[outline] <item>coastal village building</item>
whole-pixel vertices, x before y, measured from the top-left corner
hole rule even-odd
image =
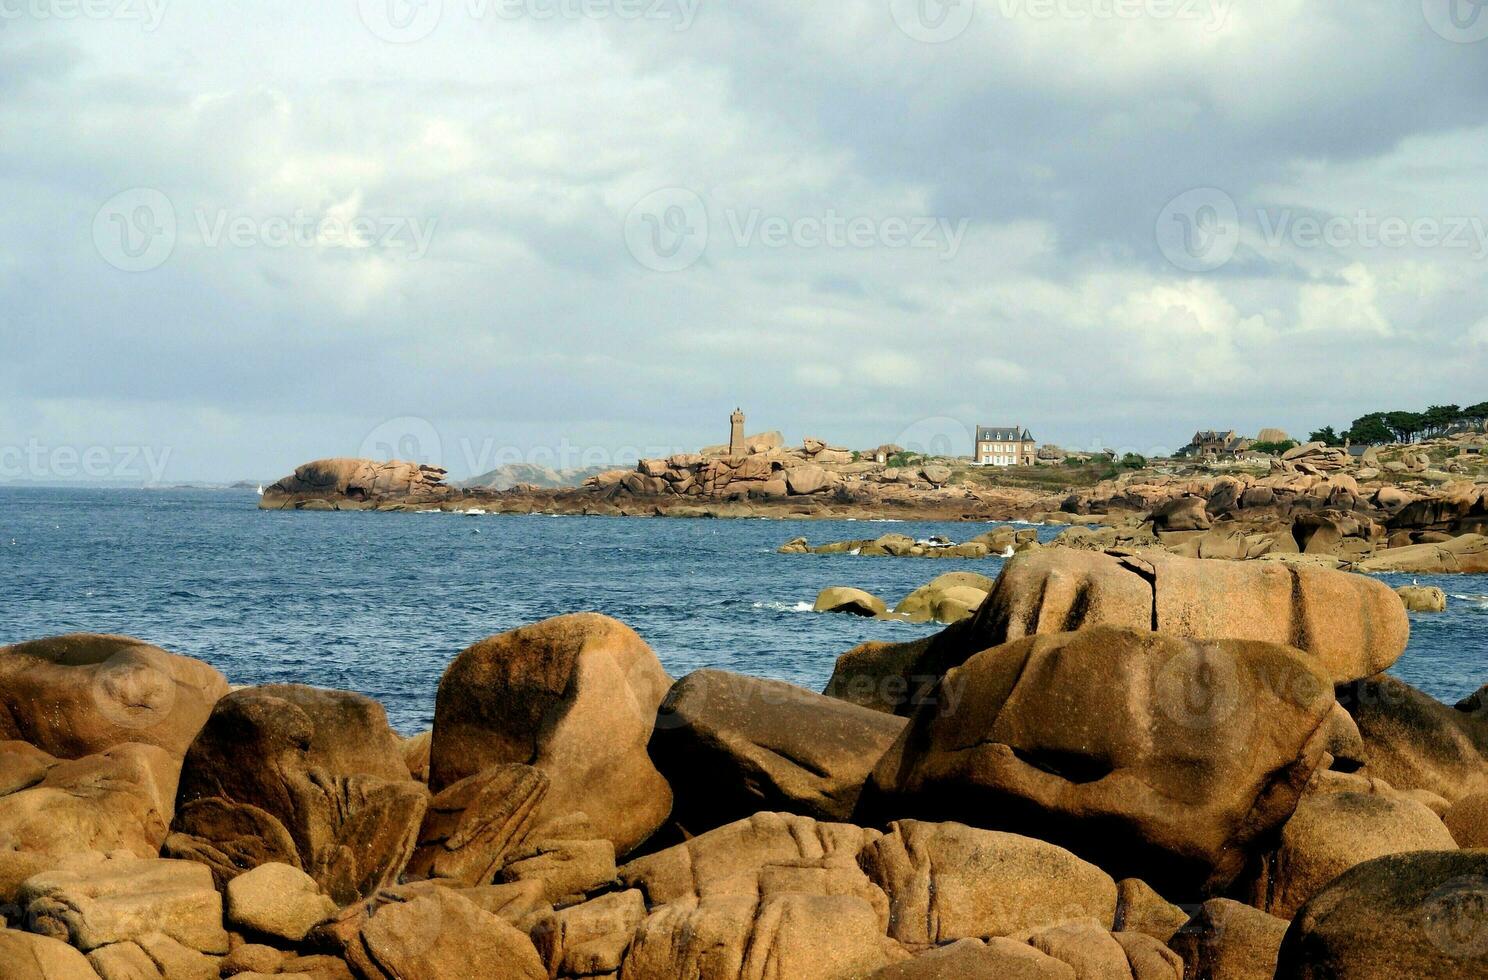
[[[1037,447],[1034,439],[1028,429],[1018,426],[1009,427],[977,426],[976,443],[973,459],[977,465],[1011,466],[1034,465],[1037,457]]]
[[[1179,456],[1235,456],[1249,449],[1254,441],[1246,437],[1237,435],[1233,430],[1202,430],[1195,433],[1189,445],[1180,450]]]

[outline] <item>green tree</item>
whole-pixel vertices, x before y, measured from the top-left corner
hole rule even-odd
[[[1143,469],[1147,464],[1147,459],[1139,454],[1128,452],[1122,457],[1121,466],[1128,469]]]
[[[1337,446],[1342,444],[1343,439],[1330,424],[1310,433],[1308,437],[1308,442],[1322,442],[1329,446]]]
[[[1412,443],[1416,441],[1416,437],[1425,428],[1425,419],[1422,413],[1402,411],[1384,412],[1383,421],[1393,434],[1398,442],[1405,443]]]
[[[1367,445],[1377,445],[1392,442],[1395,435],[1385,421],[1385,413],[1376,412],[1361,417],[1355,420],[1345,434],[1352,442]]]
[[[1299,445],[1295,440],[1284,440],[1275,442],[1253,442],[1250,448],[1255,451],[1278,456]],[[1327,431],[1336,439],[1337,435],[1333,433],[1331,427],[1327,427]],[[1317,433],[1313,433],[1313,437],[1321,434],[1323,429]],[[1311,441],[1327,441],[1322,439],[1315,439]],[[1337,443],[1328,443],[1332,445]]]
[[[1462,411],[1460,406],[1454,404],[1430,406],[1421,416],[1423,431],[1430,435],[1439,435],[1444,433],[1454,424],[1462,420]]]

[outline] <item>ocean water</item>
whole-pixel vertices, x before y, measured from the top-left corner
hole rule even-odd
[[[0,644],[74,631],[122,632],[214,664],[235,684],[295,682],[360,691],[383,702],[395,727],[408,734],[429,727],[440,674],[455,654],[483,637],[566,612],[599,611],[628,623],[649,642],[673,677],[707,666],[776,678],[820,690],[838,654],[867,639],[908,640],[939,628],[810,612],[817,591],[831,584],[862,587],[892,602],[941,572],[964,568],[995,578],[1002,561],[776,555],[777,546],[800,534],[815,543],[898,532],[963,540],[986,526],[929,522],[706,520],[290,512],[259,512],[253,492],[0,488]],[[1488,681],[1488,576],[1419,576],[1453,595],[1446,615],[1412,615],[1412,642],[1393,672],[1450,703]],[[1417,576],[1386,576],[1393,586]],[[1040,528],[1045,540],[1059,529]]]

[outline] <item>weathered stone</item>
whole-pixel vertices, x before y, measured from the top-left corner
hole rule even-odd
[[[430,785],[437,792],[494,764],[523,763],[543,770],[551,781],[544,812],[585,814],[596,832],[624,854],[646,839],[665,820],[671,804],[670,788],[645,753],[657,709],[671,683],[651,649],[626,625],[595,613],[559,617],[483,640],[463,652],[444,673],[436,702]]]
[[[7,980],[99,980],[98,976],[82,953],[59,940],[32,934],[0,928],[0,974]]]
[[[636,931],[648,913],[639,890],[627,890],[607,894],[581,904],[539,916],[530,929],[535,943],[547,962],[552,973],[560,975],[587,976],[610,974],[619,969]]]
[[[1481,793],[1461,798],[1444,813],[1444,822],[1456,843],[1460,848],[1488,848],[1488,793]]]
[[[963,980],[1077,980],[1073,967],[1024,943],[1006,938],[994,938],[984,943],[979,940],[967,939],[934,949],[913,958],[887,966],[872,975],[871,980],[943,980],[948,977]]]
[[[1393,793],[1343,792],[1307,792],[1283,827],[1278,848],[1266,858],[1253,890],[1252,903],[1277,917],[1290,920],[1308,899],[1351,867],[1384,855],[1419,850],[1449,850],[1457,845],[1441,820],[1424,805]]]
[[[504,980],[547,980],[549,975],[530,939],[514,927],[478,907],[448,888],[435,888],[408,901],[383,904],[363,923],[359,942],[348,947],[348,960],[359,975],[368,980],[440,980],[449,977],[500,977]]]
[[[513,849],[520,846],[535,825],[541,803],[550,783],[544,771],[520,764],[496,765],[447,787],[431,801],[420,836],[420,844],[407,868],[410,876],[454,879],[468,885],[481,885],[491,882]]]
[[[1397,980],[1401,978],[1462,978],[1488,975],[1488,931],[1485,927],[1485,911],[1488,907],[1488,851],[1425,852],[1385,856],[1351,868],[1310,900],[1296,915],[1282,942],[1275,976],[1277,980],[1312,980],[1325,977],[1341,980]]]
[[[512,854],[500,873],[500,880],[510,883],[537,881],[541,883],[543,898],[550,903],[564,901],[612,883],[616,878],[616,863],[613,843],[606,839],[579,839],[554,838],[531,841]]]
[[[161,933],[199,952],[225,954],[229,941],[222,923],[222,904],[208,869],[191,861],[120,859],[80,871],[46,872],[27,880],[20,893],[32,931],[66,941],[85,952],[112,943],[141,940],[150,933]]]
[[[1142,880],[1135,878],[1127,878],[1117,882],[1118,900],[1114,931],[1138,932],[1150,936],[1165,944],[1191,918],[1187,912],[1165,899]]]
[[[1103,628],[1032,637],[980,653],[948,672],[876,769],[859,804],[868,818],[909,816],[960,821],[1029,834],[1064,846],[1116,875],[1137,875],[1180,896],[1222,886],[1237,876],[1256,843],[1288,818],[1309,778],[1340,739],[1332,687],[1317,660],[1286,646],[1250,641],[1195,642],[1149,631]]]
[[[826,820],[845,820],[851,815],[868,774],[902,729],[903,720],[779,682],[706,669],[687,676],[675,684],[661,705],[649,747],[650,755],[674,791],[673,820],[693,835],[763,811],[786,811]]]
[[[299,869],[282,864],[272,863],[261,865],[234,878],[226,884],[227,922],[240,929],[293,942],[301,941],[314,926],[331,917],[337,910],[337,904],[321,893],[315,881]]]
[[[1189,922],[1170,940],[1169,945],[1184,960],[1186,977],[1214,980],[1270,980],[1275,973],[1278,953],[1289,922],[1235,901],[1219,898],[1203,903]]]
[[[381,705],[361,695],[292,685],[270,685],[236,691],[221,699],[185,758],[178,799],[179,808],[167,850],[180,856],[203,859],[222,880],[269,860],[303,869],[340,905],[372,893],[398,878],[412,853],[428,801],[428,789],[411,778]]]
[[[0,773],[13,792],[0,787],[0,854],[66,855],[87,852],[127,852],[140,857],[158,856],[173,812],[180,761],[155,745],[126,743],[78,760],[60,761],[25,743],[0,742]]]
[[[858,897],[781,894],[765,900],[757,906],[751,897],[727,896],[679,901],[656,911],[640,926],[620,973],[629,980],[667,980],[689,976],[711,980],[743,980],[769,976],[805,980],[857,980],[888,962],[878,919],[870,903]]]
[[[121,942],[98,948],[88,954],[88,963],[102,980],[164,980],[161,969],[145,950],[136,942]]]
[[[1477,701],[1466,699],[1453,709],[1405,683],[1387,675],[1339,688],[1337,697],[1354,718],[1365,747],[1368,775],[1384,779],[1399,791],[1426,790],[1450,801],[1488,791],[1488,711]]]
[[[870,879],[885,891],[890,903],[889,935],[904,944],[929,945],[965,938],[1011,935],[1073,918],[1095,917],[1110,928],[1116,913],[1117,889],[1111,878],[1100,869],[1051,844],[1035,839],[973,828],[953,823],[939,824],[905,821],[892,824],[886,835],[868,844],[859,859]]]
[[[196,659],[175,655],[130,637],[93,634],[71,634],[0,648],[0,740],[23,740],[59,758],[75,759],[105,751],[123,743],[153,744],[176,756],[183,754],[206,720],[216,700],[228,692],[226,680],[218,671]]]
[[[1447,607],[1446,593],[1438,587],[1432,587],[1411,585],[1397,587],[1396,591],[1408,611],[1417,612],[1445,612]]]

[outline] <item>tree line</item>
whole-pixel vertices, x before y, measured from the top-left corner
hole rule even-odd
[[[1437,437],[1463,426],[1483,426],[1488,419],[1488,401],[1464,407],[1453,404],[1432,406],[1422,412],[1395,411],[1370,413],[1354,420],[1351,426],[1340,433],[1331,426],[1326,426],[1309,434],[1309,442],[1323,442],[1331,446],[1341,446],[1346,441],[1356,444],[1414,443],[1420,439]]]

